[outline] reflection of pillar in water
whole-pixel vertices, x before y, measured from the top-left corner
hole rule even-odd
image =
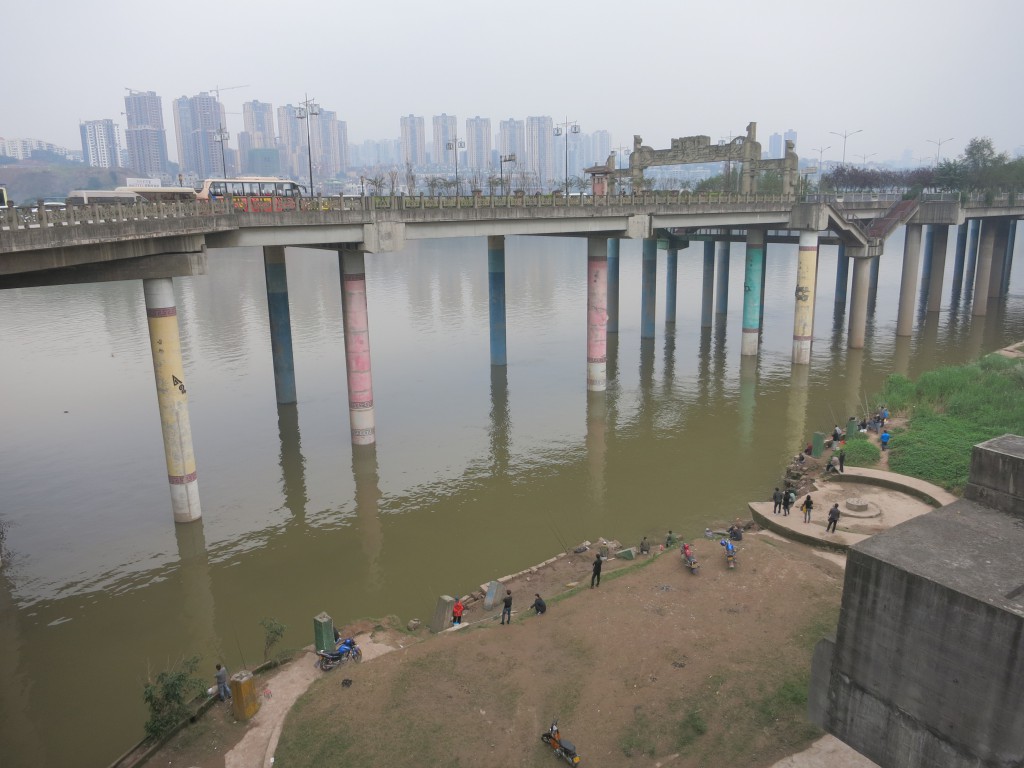
[[[714,285],[715,275],[715,244],[713,240],[707,240],[703,244],[702,300],[701,305],[701,326],[708,328],[712,326]]]
[[[927,313],[923,322],[919,346],[919,349],[927,355],[930,351],[936,349],[939,324],[939,317],[938,313]]]
[[[21,650],[26,649],[26,639],[21,630],[21,620],[8,577],[9,571],[0,571],[0,682],[0,740],[6,760],[11,764],[42,766],[47,764],[45,744],[49,741],[50,731],[44,727],[42,734],[27,714],[39,708],[42,696],[38,685],[34,685],[30,665]],[[177,530],[188,526],[174,526]]]
[[[787,412],[786,448],[790,451],[797,452],[802,451],[807,441],[805,432],[806,426],[808,396],[809,366],[805,365],[792,365]]]
[[[865,394],[862,390],[863,367],[866,353],[863,349],[848,349],[846,358],[844,382],[846,386],[843,404],[847,414],[836,414],[836,418],[845,418],[851,415],[866,413]]]
[[[965,345],[967,354],[967,361],[972,362],[978,359],[981,355],[983,347],[985,332],[986,319],[984,315],[976,315],[971,318],[970,325]]]
[[[588,291],[587,300],[587,391],[604,391],[606,387],[607,335],[608,246],[605,238],[591,235],[587,240]]]
[[[717,275],[716,298],[716,313],[723,314],[728,311],[728,297],[730,262],[730,230],[721,230],[722,239],[717,242]]]
[[[838,252],[835,291],[835,305],[845,307],[847,298],[847,292],[849,280],[849,260],[846,255],[846,248],[845,243],[840,242],[838,246]]]
[[[712,328],[701,328],[698,357],[698,399],[702,404],[706,404],[710,391],[711,360],[712,348]]]
[[[606,300],[607,306],[607,333],[617,334],[619,329],[619,288],[620,242],[618,238],[609,238],[607,242],[607,296]]]
[[[753,434],[758,365],[757,356],[741,356],[740,365],[739,419],[740,445],[747,450],[753,446]]]
[[[953,307],[956,307],[960,300],[962,288],[967,245],[968,232],[970,228],[969,223],[966,221],[958,226],[951,288],[951,303]]]
[[[372,381],[372,377],[364,253],[360,251],[339,251],[339,260],[341,268],[343,324],[348,390],[352,445],[369,445],[375,443],[375,418]]]
[[[903,336],[897,336],[894,341],[893,362],[892,364],[894,373],[905,377],[909,375],[909,365],[911,346],[911,337]]]
[[[655,343],[653,339],[642,339],[640,343],[639,374],[640,407],[638,417],[638,421],[643,424],[645,433],[650,433],[655,417],[655,411],[656,407],[653,396],[655,349]]]
[[[949,226],[945,225],[932,225],[931,229],[934,233],[934,242],[931,269],[931,277],[928,292],[927,311],[931,313],[938,312],[941,306],[942,291],[948,243]]]
[[[676,333],[674,327],[666,329],[664,341],[664,349],[663,388],[666,393],[671,393],[674,382],[675,368],[674,370],[675,337]]]
[[[976,271],[974,277],[974,287],[972,303],[972,316],[984,316],[987,312],[989,282],[992,269],[993,253],[996,238],[997,220],[991,218],[985,220],[982,225]]]
[[[811,349],[813,334],[813,321],[815,302],[814,288],[816,283],[816,271],[818,248],[818,231],[801,231],[799,237],[797,279],[795,295],[794,323],[792,353],[792,364],[810,364]]]
[[[665,319],[666,325],[674,325],[676,321],[676,315],[677,303],[676,299],[677,293],[677,276],[678,248],[670,244],[667,251],[666,264],[666,298]]]
[[[198,489],[196,464],[190,425],[187,392],[181,350],[177,313],[172,278],[143,279],[143,285],[166,461],[172,504],[173,518],[176,523],[195,521],[202,517]]]
[[[270,332],[276,396],[278,404],[295,403],[297,399],[296,391],[285,254],[285,248],[281,246],[264,246],[263,251]]]
[[[896,331],[896,336],[910,336],[913,329],[913,313],[920,260],[920,251],[922,226],[918,224],[907,224],[905,228],[905,237]]]
[[[765,234],[763,229],[751,227],[747,231],[745,261],[744,291],[742,325],[741,356],[757,356],[759,344],[762,287],[764,262]]]
[[[182,604],[177,607],[177,623],[190,639],[186,646],[189,650],[206,658],[223,656],[225,650],[215,628],[216,604],[213,594],[203,521],[199,520],[189,526],[174,526],[179,558],[179,573],[181,581]]]
[[[592,503],[599,508],[603,508],[605,497],[605,469],[607,445],[607,398],[602,392],[587,391],[587,423],[585,443],[591,481]]]
[[[305,460],[301,450],[301,440],[298,419],[298,412],[296,404],[278,404],[280,452],[280,462],[285,506],[298,521],[304,519],[305,507],[308,501],[308,497],[305,481]]]
[[[492,475],[498,476],[507,475],[510,455],[510,421],[507,376],[507,366],[492,366],[490,389],[491,398],[490,427],[489,433],[492,469]]]
[[[657,240],[653,238],[644,238],[642,242],[641,303],[641,339],[650,339],[655,337],[655,324],[657,261]]]
[[[379,512],[379,501],[382,495],[379,486],[379,473],[376,445],[352,445],[352,468],[355,485],[355,507],[360,541],[368,566],[369,574],[366,585],[372,588],[377,586],[380,582],[381,569],[379,561],[382,547],[382,529]]]
[[[724,382],[726,362],[727,342],[727,317],[724,315],[719,315],[715,317],[714,332],[714,380],[720,391],[724,391]]]
[[[503,366],[507,364],[506,327],[505,240],[503,235],[491,236],[487,237],[488,255],[489,308],[490,350],[491,365]]]

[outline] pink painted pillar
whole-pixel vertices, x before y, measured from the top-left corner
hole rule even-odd
[[[606,387],[607,325],[608,317],[607,306],[608,284],[607,237],[592,236],[587,238],[588,293],[587,308],[587,391],[604,391]]]
[[[370,445],[376,442],[369,331],[368,322],[364,252],[339,251],[341,278],[343,324],[351,431],[351,437],[353,445]]]

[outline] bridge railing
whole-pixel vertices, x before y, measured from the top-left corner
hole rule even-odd
[[[60,208],[46,206],[36,209],[24,208],[8,209],[0,212],[0,228],[12,230],[102,224],[159,219],[177,219],[229,214],[233,212],[230,200],[171,202],[152,202],[74,205]]]

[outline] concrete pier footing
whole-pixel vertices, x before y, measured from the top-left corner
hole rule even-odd
[[[143,287],[167,469],[174,522],[183,523],[199,520],[202,514],[198,490],[196,463],[190,425],[187,390],[183,365],[178,321],[172,278],[143,279]]]
[[[899,299],[896,336],[910,336],[913,330],[914,308],[920,260],[922,226],[915,224],[906,224],[905,238]]]
[[[360,251],[340,251],[343,323],[351,434],[353,445],[370,445],[376,442],[374,408],[364,253]]]
[[[795,299],[792,364],[809,364],[810,360],[813,332],[813,320],[815,300],[816,271],[818,251],[818,231],[801,231],[799,237],[797,277]]]
[[[264,246],[263,250],[271,344],[277,404],[292,404],[297,402],[286,267],[285,250],[284,246]]]
[[[745,262],[744,296],[743,307],[741,356],[756,356],[758,352],[760,328],[762,290],[765,240],[765,233],[763,229],[751,228],[747,231]]]
[[[587,238],[587,267],[588,271],[587,316],[587,391],[604,391],[606,387],[607,363],[607,326],[608,314],[607,309],[608,287],[608,246],[604,237],[592,236]]]
[[[505,261],[505,239],[503,235],[487,237],[488,259],[489,319],[491,365],[507,365],[506,324]]]

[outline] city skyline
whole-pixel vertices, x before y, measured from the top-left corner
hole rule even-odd
[[[368,6],[318,5],[310,15],[258,0],[243,7],[183,0],[156,25],[125,0],[111,0],[101,20],[89,8],[63,0],[42,0],[9,8],[4,23],[11,32],[34,30],[45,18],[47,56],[31,34],[10,34],[6,60],[30,65],[31,77],[7,79],[3,88],[5,108],[0,134],[9,138],[31,137],[73,148],[80,122],[118,118],[127,88],[161,94],[166,101],[219,88],[231,136],[243,130],[240,104],[256,99],[278,105],[299,103],[307,92],[347,122],[351,143],[397,138],[395,123],[402,114],[484,116],[495,122],[511,116],[572,115],[585,131],[608,130],[612,145],[631,145],[635,133],[652,147],[666,147],[673,137],[701,134],[717,139],[742,133],[748,121],[757,121],[762,146],[771,133],[798,129],[803,145],[797,153],[809,158],[811,148],[832,146],[823,159],[840,159],[834,134],[850,132],[846,155],[886,159],[934,155],[934,141],[943,141],[942,156],[957,156],[972,136],[988,136],[998,148],[1012,151],[1021,144],[1017,127],[1024,112],[1013,90],[1016,61],[1014,33],[1024,19],[1024,5],[984,4],[967,8],[948,0],[925,5],[868,0],[848,7],[793,0],[780,7],[736,0],[727,17],[705,5],[649,2],[628,9],[600,0],[581,6],[523,1],[510,16],[506,9],[466,7],[448,1],[432,7],[396,0],[389,21]],[[71,71],[82,71],[91,85],[82,89]],[[657,33],[671,24],[672,38]],[[100,44],[98,33],[118,43]]]

